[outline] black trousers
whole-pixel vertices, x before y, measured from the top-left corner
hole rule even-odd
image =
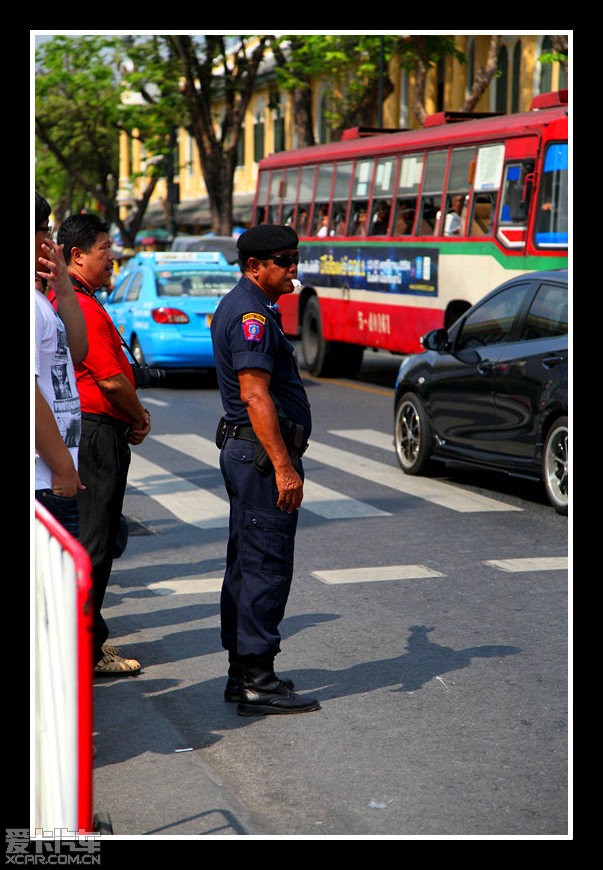
[[[229,537],[227,548],[227,564],[221,592],[221,640],[224,648],[240,655],[276,655],[280,650],[280,623],[283,618],[293,576],[295,538],[299,512],[286,513],[276,507],[277,491],[273,469],[264,474],[253,466],[255,443],[229,438],[221,449],[220,464],[230,502]],[[301,459],[296,462],[296,471],[304,478]]]
[[[126,425],[102,416],[82,413],[82,431],[79,452],[78,467],[80,478],[86,489],[78,493],[80,519],[80,542],[88,552],[91,559],[94,601],[93,660],[95,664],[102,658],[102,645],[109,637],[109,630],[102,616],[101,611],[114,557],[114,550],[124,498],[131,455],[130,447],[127,440]]]

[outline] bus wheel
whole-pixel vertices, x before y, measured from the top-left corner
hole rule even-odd
[[[567,515],[568,511],[568,417],[559,417],[549,430],[546,437],[543,460],[543,476],[545,488],[550,504],[555,508],[556,512],[562,515]]]
[[[311,297],[307,303],[303,314],[301,339],[303,358],[310,373],[316,376],[323,376],[332,374],[332,355],[329,341],[325,341],[322,331],[322,323],[319,303],[317,297]]]
[[[406,474],[413,475],[427,474],[431,465],[432,439],[432,430],[423,405],[420,399],[412,393],[407,393],[402,396],[395,409],[394,428],[394,443],[396,455],[399,465]]]

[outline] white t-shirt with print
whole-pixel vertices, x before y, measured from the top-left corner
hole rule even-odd
[[[59,430],[72,456],[76,469],[78,460],[78,450],[81,432],[81,420],[80,403],[73,364],[67,341],[66,331],[63,323],[46,297],[36,289],[35,294],[35,374],[40,391],[52,410]],[[51,470],[36,452],[35,461],[35,489],[52,488]]]

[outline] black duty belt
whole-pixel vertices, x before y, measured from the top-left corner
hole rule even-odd
[[[83,420],[87,420],[91,422],[108,425],[117,430],[120,434],[125,435],[129,434],[131,427],[129,423],[106,414],[96,414],[82,411],[81,416]]]
[[[255,442],[257,443],[259,440],[252,426],[237,424],[232,425],[228,424],[225,428],[225,438],[231,438],[245,440]]]

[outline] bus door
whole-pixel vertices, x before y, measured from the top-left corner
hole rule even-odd
[[[499,207],[496,237],[505,248],[524,253],[527,239],[527,227],[533,190],[535,169],[539,146],[539,138],[535,135],[509,139],[506,144],[506,149],[502,180],[502,190]]]

